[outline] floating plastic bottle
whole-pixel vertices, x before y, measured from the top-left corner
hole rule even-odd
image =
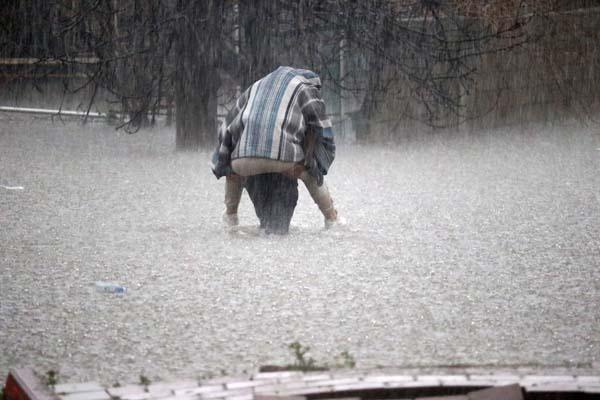
[[[126,287],[117,284],[99,281],[98,280],[95,284],[96,289],[98,292],[111,293],[123,294],[126,293],[127,289]]]

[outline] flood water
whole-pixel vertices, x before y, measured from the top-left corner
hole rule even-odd
[[[240,208],[241,231],[229,232],[221,226],[224,181],[215,179],[208,167],[209,153],[175,153],[173,130],[152,130],[130,135],[100,124],[88,126],[0,114],[0,186],[0,208],[0,379],[10,367],[33,366],[40,371],[59,370],[63,381],[136,381],[141,373],[151,379],[198,376],[225,370],[229,374],[255,370],[261,365],[293,362],[287,345],[295,340],[311,347],[311,355],[319,362],[333,363],[337,354],[345,350],[354,356],[359,367],[391,366],[482,365],[589,365],[600,361],[600,135],[597,127],[530,128],[523,133],[498,131],[445,138],[432,136],[395,145],[341,146],[327,181],[344,224],[324,231],[322,218],[303,186],[289,236],[269,237],[258,234],[256,216],[246,194]],[[125,296],[96,292],[96,281],[116,282],[129,288]]]

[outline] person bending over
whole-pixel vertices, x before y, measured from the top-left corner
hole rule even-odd
[[[238,224],[237,212],[243,188],[247,188],[263,227],[263,222],[259,210],[270,209],[267,205],[282,199],[286,195],[265,196],[279,184],[288,185],[281,191],[292,197],[285,199],[288,209],[284,214],[289,214],[289,205],[293,204],[292,213],[297,201],[297,186],[295,197],[288,180],[273,178],[258,178],[259,175],[268,174],[282,175],[294,181],[298,179],[302,180],[324,217],[326,228],[337,222],[337,212],[324,179],[335,157],[335,142],[330,120],[326,115],[324,102],[320,94],[321,84],[319,76],[310,70],[280,67],[254,83],[238,98],[234,107],[228,114],[219,131],[217,148],[212,156],[212,170],[217,178],[226,177],[224,222],[231,226]],[[258,182],[262,182],[267,186],[261,187]]]

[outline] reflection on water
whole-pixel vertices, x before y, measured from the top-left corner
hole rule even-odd
[[[558,364],[598,362],[600,255],[600,138],[585,130],[541,130],[523,135],[505,132],[442,140],[438,136],[400,146],[342,147],[328,179],[337,207],[348,223],[329,231],[322,230],[323,220],[303,186],[289,236],[279,237],[260,234],[251,204],[245,195],[240,213],[242,227],[231,233],[221,227],[224,182],[215,180],[208,168],[208,153],[174,153],[174,133],[154,131],[129,135],[99,126],[53,125],[47,121],[10,120],[4,114],[0,123],[0,186],[23,186],[23,190],[0,189],[0,293],[0,377],[12,366],[34,365],[41,370],[55,368],[67,380],[135,381],[141,372],[151,378],[195,376],[224,369],[231,373],[292,360],[286,345],[296,340],[312,347],[311,356],[326,363],[346,349],[356,358],[358,366],[468,364]],[[99,280],[127,286],[125,295],[98,292],[93,284]]]

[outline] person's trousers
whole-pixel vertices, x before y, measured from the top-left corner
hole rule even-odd
[[[266,233],[287,234],[289,230],[290,223],[294,213],[298,198],[298,184],[297,179],[289,177],[280,173],[264,173],[251,176],[245,178],[244,186],[254,206],[256,214],[259,219],[261,228],[264,228]]]
[[[227,176],[226,181],[225,198],[226,212],[229,214],[236,214],[239,205],[245,180],[244,177],[252,176],[261,174],[276,173],[285,175],[294,178],[298,178],[303,181],[313,200],[326,218],[331,218],[330,215],[334,209],[333,202],[328,188],[325,182],[320,186],[317,184],[317,180],[307,172],[301,164],[261,158],[240,158],[232,161],[232,169],[238,176]]]

